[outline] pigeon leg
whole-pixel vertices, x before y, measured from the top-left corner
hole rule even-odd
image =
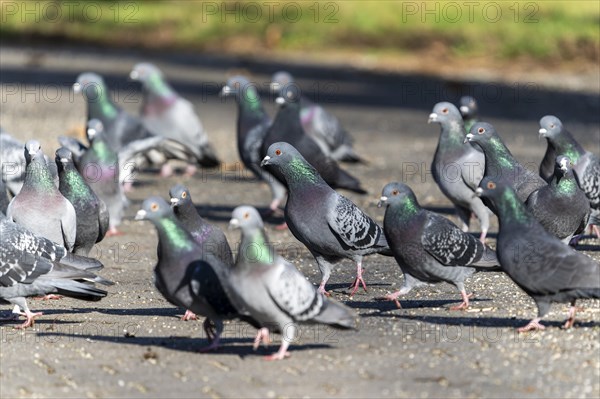
[[[596,225],[592,225],[592,228],[597,238],[600,238],[600,228]]]
[[[349,288],[352,288],[352,292],[351,292],[350,296],[353,296],[362,284],[363,289],[366,293],[367,291],[366,283],[365,283],[362,277],[362,259],[360,259],[357,263],[357,276],[354,282]]]
[[[331,264],[321,256],[314,253],[312,253],[316,260],[320,271],[322,275],[322,279],[318,289],[318,292],[327,296],[330,296],[330,293],[325,290],[326,284],[330,277],[331,273]]]
[[[398,309],[401,309],[402,307],[400,302],[398,299],[399,296],[403,295],[402,290],[400,290],[391,294],[385,295],[386,296],[379,298],[382,300],[387,300],[394,301],[395,304]]]
[[[105,235],[105,237],[118,236],[123,235],[125,234],[120,231],[114,226],[112,226],[107,232]]]
[[[161,167],[160,176],[166,178],[171,177],[173,174],[173,169],[171,165],[167,162]]]
[[[398,299],[398,297],[405,295],[411,291],[414,286],[419,285],[418,281],[408,274],[404,274],[404,281],[402,287],[397,291],[391,294],[389,294],[383,297],[377,298],[375,299],[382,300],[390,300],[395,302],[397,308],[401,309],[402,307]]]
[[[271,340],[270,341],[269,331],[267,328],[263,327],[258,330],[256,337],[253,344],[253,350],[257,350],[261,342],[264,342],[266,346],[267,345],[270,344]]]
[[[546,328],[540,322],[541,318],[537,317],[529,322],[526,326],[519,328],[518,327],[518,332],[526,332],[534,330],[543,330]]]
[[[206,318],[203,324],[203,327],[205,332],[211,341],[210,345],[206,347],[200,349],[199,352],[207,352],[212,351],[218,349],[221,335],[223,331],[223,325],[222,321],[218,320],[214,322],[208,318]]]
[[[279,351],[271,355],[265,357],[265,360],[271,361],[276,360],[282,360],[285,358],[290,356],[290,355],[287,351],[287,350],[289,346],[289,341],[285,339],[282,339],[282,341]]]
[[[484,246],[486,242],[487,230],[488,229],[482,229],[482,231],[480,236],[480,240]]]
[[[465,290],[463,289],[460,291],[463,301],[461,304],[454,306],[450,307],[450,310],[464,310],[468,309],[469,305],[469,299],[473,296],[472,292],[471,294],[467,294]]]
[[[22,324],[18,326],[15,327],[15,329],[24,329],[33,326],[35,322],[35,318],[36,318],[43,315],[43,313],[41,312],[32,313],[29,309],[25,309],[24,312],[23,312],[19,314],[26,317],[26,321]]]
[[[216,337],[217,334],[215,325],[209,318],[205,318],[204,322],[203,323],[203,329],[209,341],[213,341]]]
[[[50,300],[59,300],[63,298],[63,296],[54,294],[49,294],[44,296],[38,297],[34,297],[33,299],[45,301]]]
[[[181,320],[184,321],[194,320],[198,320],[197,315],[193,312],[188,309],[182,317]]]
[[[197,171],[197,167],[193,165],[189,164],[188,164],[185,169],[184,176],[189,177],[193,176],[196,172]]]
[[[575,319],[575,315],[577,310],[577,308],[575,305],[576,300],[573,300],[570,305],[570,306],[568,314],[568,318],[564,325],[563,326],[564,329],[568,329],[572,327],[574,323]]]
[[[469,228],[469,224],[471,216],[472,213],[470,209],[460,206],[456,205],[455,208],[457,215],[459,218],[461,222],[461,228],[463,232],[468,232]]]

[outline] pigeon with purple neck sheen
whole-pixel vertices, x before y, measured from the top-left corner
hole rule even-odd
[[[494,181],[510,186],[515,192],[521,202],[525,202],[531,193],[547,185],[547,183],[535,172],[528,170],[515,159],[500,137],[495,129],[491,124],[483,122],[478,122],[471,129],[465,140],[475,143],[481,147],[485,155],[485,168],[484,177],[488,177],[494,179]],[[496,213],[492,203],[486,198],[486,204],[490,209]]]
[[[338,302],[325,296],[316,289],[296,267],[277,254],[274,248],[268,242],[261,217],[255,208],[248,206],[241,206],[234,209],[229,227],[239,228],[242,232],[237,261],[229,277],[233,293],[244,305],[252,317],[262,325],[254,345],[255,350],[262,340],[269,337],[269,327],[282,334],[282,343],[278,352],[267,357],[268,360],[280,360],[289,355],[287,350],[291,342],[300,335],[300,324],[325,324],[337,329],[356,329],[356,315],[354,311]]]
[[[587,225],[590,214],[590,208],[589,201],[585,194],[579,187],[572,171],[572,164],[567,156],[557,156],[555,163],[554,177],[547,185],[533,192],[525,202],[525,206],[529,211],[547,231],[568,244],[573,236],[583,233]]]
[[[75,242],[73,252],[80,255],[88,255],[94,244],[101,241],[104,237],[109,227],[109,213],[107,208],[103,201],[99,199],[92,189],[86,182],[74,165],[72,153],[67,148],[61,147],[55,153],[56,157],[55,160],[58,167],[59,175],[59,190],[63,196],[69,200],[75,209],[76,215],[77,225]]]
[[[357,269],[357,276],[352,286],[352,296],[362,284],[366,292],[366,285],[362,276],[362,260],[364,256],[379,253],[392,256],[382,229],[372,219],[348,199],[331,188],[312,165],[289,143],[279,142],[271,144],[261,164],[270,166],[283,178],[289,191],[285,211],[285,219],[292,234],[307,247],[317,262],[323,278],[318,290],[323,293],[331,272],[332,264],[344,259],[349,259],[355,262]]]
[[[100,269],[104,266],[96,260],[69,253],[65,247],[38,235],[0,215],[0,302],[6,302],[15,305],[14,313],[27,317],[26,321],[16,328],[26,328],[33,325],[35,318],[42,315],[41,311],[37,313],[31,312],[27,304],[26,297],[53,294],[57,294],[83,300],[98,300],[106,296],[107,292],[94,287],[94,283],[109,285],[114,284],[96,275],[91,271]]]
[[[354,163],[359,162],[365,162],[362,158],[356,154],[353,148],[353,141],[351,136],[336,117],[328,112],[321,106],[311,101],[305,96],[300,96],[300,118],[303,129],[321,148],[325,154],[337,161]],[[289,72],[281,71],[276,73],[272,76],[271,89],[281,96],[285,89],[290,86],[298,86]]]
[[[440,102],[435,105],[428,119],[428,123],[439,123],[441,127],[439,139],[432,163],[432,174],[435,181],[442,192],[454,204],[457,214],[463,225],[461,230],[468,231],[471,216],[473,212],[480,221],[481,232],[480,239],[484,243],[489,227],[489,210],[479,198],[475,196],[474,192],[483,176],[486,161],[483,153],[472,145],[465,142],[465,134],[463,122],[460,112],[455,106],[447,102]]]
[[[459,110],[463,119],[463,121],[466,133],[468,133],[473,125],[478,121],[478,106],[477,102],[474,97],[470,96],[462,96],[459,101]]]
[[[262,146],[268,130],[272,123],[271,119],[264,109],[259,96],[256,85],[250,82],[243,76],[234,76],[229,79],[221,92],[223,96],[234,96],[238,106],[237,133],[238,154],[243,163],[255,176],[268,184],[271,191],[272,199],[269,207],[271,211],[275,211],[284,199],[287,191],[284,185],[275,178],[267,169],[259,167],[262,160]]]
[[[395,301],[396,305],[400,308],[398,297],[407,294],[414,287],[431,283],[445,282],[455,285],[460,292],[463,302],[451,308],[453,310],[463,310],[468,308],[470,295],[466,293],[464,282],[476,272],[476,267],[491,268],[499,265],[495,252],[469,234],[462,231],[454,224],[442,216],[421,207],[414,193],[407,185],[400,183],[389,183],[383,188],[379,206],[385,206],[385,213],[383,230],[388,243],[404,275],[404,282],[400,290],[384,298]]]
[[[325,182],[334,188],[346,189],[362,194],[367,193],[361,186],[358,179],[341,169],[335,160],[325,154],[313,139],[305,133],[300,121],[300,109],[299,94],[292,85],[283,89],[282,96],[277,98],[277,102],[280,106],[274,121],[268,131],[262,146],[262,154],[266,156],[268,148],[275,142],[286,142],[292,145],[312,167],[316,169]],[[285,179],[277,172],[271,168],[267,168],[277,179],[284,183]]]
[[[221,163],[216,154],[213,146],[209,143],[207,133],[202,124],[191,103],[179,95],[166,81],[163,74],[155,65],[148,63],[137,63],[129,75],[132,79],[141,82],[144,98],[141,114],[142,123],[152,134],[174,140],[186,146],[190,150],[180,159],[188,163],[187,174],[193,174],[197,164],[206,167],[217,167]],[[163,171],[164,175],[169,173]]]
[[[576,299],[600,298],[600,265],[590,257],[576,251],[546,231],[527,209],[513,189],[508,184],[485,177],[476,193],[493,201],[499,220],[499,230],[496,251],[502,270],[526,293],[535,300],[538,310],[538,316],[518,331],[524,331],[544,329],[540,321],[549,311],[553,302],[570,303],[569,318],[563,327],[568,328],[574,324]]]
[[[76,213],[72,204],[60,192],[55,184],[39,142],[35,140],[29,140],[25,145],[26,173],[23,186],[19,192],[9,203],[6,216],[34,233],[66,247],[67,249],[72,250],[76,239]]]
[[[586,195],[590,203],[591,211],[589,223],[594,229],[596,236],[600,238],[600,193],[600,158],[594,154],[583,149],[583,148],[564,127],[559,119],[554,116],[545,116],[540,121],[540,135],[548,140],[548,146],[553,148],[558,155],[564,155],[568,157],[573,165],[573,170],[579,186]]]
[[[213,350],[218,347],[221,335],[224,329],[223,320],[237,318],[248,322],[258,328],[262,327],[251,317],[240,313],[241,309],[232,301],[228,277],[231,270],[231,265],[227,265],[210,252],[203,249],[177,219],[169,205],[161,197],[150,197],[143,202],[142,209],[137,212],[136,220],[148,220],[154,225],[158,233],[158,260],[154,270],[155,282],[156,287],[166,300],[175,305],[187,309],[196,314],[206,317],[203,328],[212,343],[202,350]]]

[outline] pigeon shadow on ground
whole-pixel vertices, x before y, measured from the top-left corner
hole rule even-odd
[[[398,309],[393,301],[380,298],[374,298],[369,301],[343,301],[348,306],[357,309],[373,309],[378,310],[382,313],[392,311],[398,311],[412,309],[429,309],[442,308],[449,305],[453,306],[461,303],[460,298],[454,299],[432,299],[408,300],[400,298],[400,301],[402,308]],[[478,298],[469,300],[471,304],[483,303],[491,301],[491,299],[479,299]],[[380,315],[377,313],[373,313],[364,316],[374,317]]]

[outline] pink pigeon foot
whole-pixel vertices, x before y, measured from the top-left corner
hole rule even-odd
[[[600,238],[600,228],[596,225],[592,225],[592,228],[597,238]]]
[[[261,342],[264,342],[266,346],[267,345],[271,343],[271,341],[268,329],[263,327],[264,328],[259,329],[255,338],[253,345],[253,350],[257,350],[260,345]]]
[[[40,312],[33,313],[28,310],[19,314],[26,317],[26,321],[22,324],[13,328],[17,329],[25,329],[34,325],[35,321],[35,317],[36,318],[43,315],[43,314],[44,313]]]
[[[461,304],[454,306],[450,307],[450,310],[464,310],[468,309],[469,305],[469,299],[473,296],[472,292],[471,294],[466,294],[466,292],[462,291],[461,290],[461,294],[463,301]]]
[[[482,230],[480,237],[480,240],[484,246],[486,242],[487,230]]]
[[[376,298],[378,300],[394,301],[395,304],[398,309],[402,309],[401,303],[398,299],[398,297],[402,295],[402,291],[398,291],[391,294],[386,295],[382,297]]]
[[[288,228],[287,223],[285,222],[282,223],[282,224],[275,226],[275,230],[280,230],[278,231],[287,230]]]
[[[363,279],[362,276],[357,276],[353,283],[348,287],[353,289],[350,295],[351,296],[353,296],[358,290],[361,284],[365,292],[369,292],[367,290],[366,284]]]
[[[287,340],[283,339],[279,351],[271,355],[265,357],[264,359],[268,361],[281,360],[285,359],[286,357],[290,357],[290,355],[287,351],[288,347],[289,347],[289,343]]]
[[[160,176],[166,178],[173,176],[173,169],[171,165],[167,163],[166,163],[161,167]]]
[[[328,297],[332,296],[331,295],[331,293],[325,290],[325,282],[322,282],[318,288],[318,292]]]
[[[518,332],[526,332],[534,330],[536,331],[539,330],[543,330],[546,328],[540,322],[540,318],[536,318],[532,320],[525,326],[520,328],[518,328]]]
[[[563,326],[564,329],[568,329],[572,327],[575,321],[575,314],[577,310],[577,307],[574,306],[574,304],[572,304],[569,309],[568,315],[568,319],[567,320]]]
[[[50,294],[43,296],[39,297],[35,297],[32,299],[45,301],[50,300],[59,300],[63,298],[63,296],[54,294]]]
[[[197,171],[197,167],[193,165],[187,165],[185,169],[184,176],[188,177],[192,177],[196,172]]]
[[[110,227],[110,228],[105,235],[105,237],[109,237],[125,235],[115,227],[113,226],[114,227]]]
[[[181,317],[181,320],[184,321],[194,320],[198,320],[198,318],[196,314],[189,310],[186,310],[185,314]]]

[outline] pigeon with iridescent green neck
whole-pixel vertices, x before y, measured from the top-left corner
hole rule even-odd
[[[354,163],[359,162],[365,162],[355,152],[352,146],[353,141],[351,136],[336,117],[328,112],[321,106],[311,101],[305,96],[300,96],[300,119],[305,132],[316,141],[325,154],[337,161]],[[274,74],[272,78],[271,87],[280,97],[286,88],[292,86],[299,91],[299,87],[292,77],[288,72],[281,71]]]
[[[544,156],[540,164],[539,173],[542,178],[549,182],[553,179],[555,168],[555,161],[557,156],[561,154],[570,157],[576,157],[575,153],[583,155],[585,152],[568,130],[564,128],[560,120],[554,116],[545,116],[540,119],[539,139],[546,138],[547,146]],[[563,153],[559,153],[555,147],[555,141],[563,150],[567,150],[571,154]],[[557,138],[552,141],[548,138],[552,136]]]
[[[392,256],[382,229],[366,214],[351,201],[331,188],[312,165],[290,144],[282,142],[271,144],[261,165],[268,165],[282,176],[288,188],[288,197],[285,209],[285,219],[292,234],[307,247],[317,261],[322,277],[319,291],[325,293],[325,286],[331,274],[332,264],[344,259],[349,259],[355,262],[357,269],[357,276],[351,287],[353,296],[362,284],[366,292],[366,285],[362,276],[362,260],[364,256],[379,253]]]
[[[439,123],[441,127],[439,139],[432,163],[432,175],[439,188],[454,204],[457,214],[463,225],[463,231],[468,231],[471,215],[475,214],[480,221],[481,231],[480,240],[484,243],[489,227],[489,210],[474,193],[483,175],[485,167],[485,156],[479,149],[468,143],[464,143],[465,137],[464,127],[460,112],[449,102],[440,102],[435,105],[429,117],[428,123]]]
[[[77,216],[77,232],[73,252],[80,255],[88,255],[94,244],[101,241],[104,237],[109,227],[109,215],[108,210],[103,201],[99,199],[92,189],[86,182],[74,165],[71,151],[61,146],[56,152],[56,162],[59,172],[59,191],[70,201],[74,208]]]
[[[579,187],[572,171],[572,164],[567,156],[557,156],[555,163],[554,177],[547,185],[533,192],[525,203],[526,207],[547,231],[568,244],[573,236],[583,233],[587,225],[590,214],[590,208],[589,201],[584,193]]]
[[[525,202],[531,193],[547,185],[547,183],[535,172],[528,170],[515,159],[498,134],[495,129],[491,124],[483,122],[478,122],[472,128],[465,140],[475,143],[481,147],[485,155],[485,170],[484,177],[488,177],[494,179],[497,183],[501,183],[512,188],[521,202]],[[495,213],[497,212],[486,197],[486,204]]]
[[[136,214],[136,220],[147,220],[153,223],[158,233],[158,261],[154,269],[155,285],[167,301],[175,305],[188,309],[194,313],[206,317],[203,326],[205,331],[211,342],[204,350],[212,350],[217,348],[224,328],[223,320],[236,318],[247,321],[258,328],[261,326],[250,317],[241,315],[230,297],[231,289],[228,278],[231,270],[231,265],[227,265],[211,253],[203,249],[177,219],[168,204],[161,197],[150,197],[143,202],[142,209]]]
[[[60,192],[55,184],[38,141],[30,139],[25,145],[25,157],[27,164],[24,184],[20,191],[11,201],[7,210],[7,217],[26,228],[32,232],[72,250],[76,239],[76,213],[72,204]]]
[[[186,156],[180,159],[188,163],[187,174],[194,174],[196,165],[207,167],[216,167],[221,163],[209,141],[207,134],[191,103],[182,97],[166,82],[162,72],[155,65],[148,63],[140,63],[135,65],[130,74],[131,78],[142,83],[144,98],[141,114],[143,124],[152,134],[174,140],[186,146],[190,151],[191,156]],[[168,174],[168,171],[163,170],[163,174]]]
[[[253,318],[263,325],[254,344],[255,350],[262,340],[269,338],[269,327],[283,334],[280,348],[278,352],[267,357],[268,360],[280,360],[289,355],[287,350],[292,340],[301,335],[300,324],[325,324],[337,329],[355,329],[357,316],[354,311],[338,302],[328,298],[317,290],[296,267],[281,257],[269,243],[264,230],[263,222],[257,210],[249,206],[240,206],[233,210],[230,227],[240,228],[242,232],[237,261],[229,277],[233,294],[245,307]]]
[[[535,301],[538,309],[538,316],[518,331],[545,329],[540,321],[549,311],[553,302],[570,303],[569,318],[563,327],[568,328],[574,324],[576,299],[600,298],[600,264],[588,256],[576,251],[546,231],[524,205],[513,189],[509,185],[486,177],[482,181],[477,193],[493,202],[497,211],[499,225],[496,252],[501,267],[512,280]]]
[[[462,231],[449,220],[420,206],[413,191],[407,185],[400,183],[389,183],[383,188],[379,206],[386,206],[383,230],[396,260],[404,275],[404,282],[400,290],[384,298],[395,301],[396,305],[400,308],[398,297],[411,291],[413,287],[434,283],[445,282],[455,285],[460,292],[463,302],[451,308],[453,310],[463,310],[468,308],[470,295],[465,292],[464,281],[476,272],[476,267],[491,268],[498,266],[498,261],[495,252],[471,235]]]
[[[573,170],[579,186],[585,193],[590,203],[591,211],[589,223],[594,229],[596,236],[600,238],[600,230],[598,226],[600,225],[600,158],[589,151],[585,151],[581,145],[567,132],[559,119],[553,116],[545,116],[540,121],[540,135],[548,140],[548,148],[552,147],[557,154],[569,157],[573,166]]]
[[[468,133],[474,124],[479,121],[478,118],[478,106],[476,101],[474,97],[468,96],[462,96],[459,101],[459,109],[463,120],[466,133]]]
[[[238,154],[245,167],[251,170],[254,175],[268,184],[271,191],[272,199],[269,207],[271,211],[275,211],[284,199],[287,191],[284,185],[280,182],[267,170],[259,166],[262,159],[262,146],[267,132],[272,123],[271,119],[264,109],[257,91],[256,85],[250,82],[244,76],[234,76],[229,79],[221,92],[223,96],[234,96],[238,106],[237,133]]]
[[[101,201],[106,205],[109,215],[109,229],[105,235],[110,236],[121,234],[117,229],[120,224],[125,207],[128,205],[128,201],[123,191],[123,187],[119,182],[119,166],[118,155],[110,146],[105,137],[101,122],[97,120],[93,119],[88,121],[87,136],[90,143],[88,150],[85,151],[77,163],[77,168],[84,179]]]

